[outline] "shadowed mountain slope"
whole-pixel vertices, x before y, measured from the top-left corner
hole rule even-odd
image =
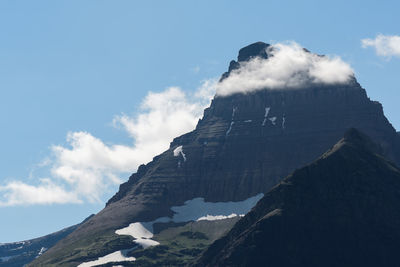
[[[397,266],[400,259],[398,251],[400,244],[400,170],[392,163],[380,155],[381,150],[367,137],[355,129],[350,129],[342,140],[315,162],[296,171],[271,190],[245,217],[241,219],[227,235],[210,246],[198,262],[197,266],[352,266]]]

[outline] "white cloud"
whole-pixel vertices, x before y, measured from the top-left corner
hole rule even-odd
[[[37,185],[30,185],[17,180],[0,187],[0,206],[73,203],[94,202],[100,201],[104,193],[113,185],[119,184],[123,181],[119,178],[135,171],[140,164],[147,163],[156,155],[166,150],[173,138],[189,131],[193,130],[204,109],[209,103],[214,93],[214,81],[204,81],[200,88],[193,94],[186,93],[177,87],[171,87],[160,93],[150,92],[143,101],[136,116],[121,115],[114,118],[114,125],[123,129],[133,140],[133,145],[109,145],[87,132],[71,132],[67,134],[67,147],[58,145],[52,147],[52,153],[41,166],[50,168],[51,174],[51,179],[41,179]]]
[[[143,102],[141,107],[144,112],[134,118],[125,115],[119,116],[114,119],[114,123],[123,127],[131,136],[135,141],[135,147],[137,152],[140,156],[141,160],[149,161],[152,157],[168,148],[169,143],[175,137],[189,131],[193,130],[198,120],[201,116],[204,108],[208,105],[210,100],[209,95],[202,93],[204,89],[202,86],[191,100],[183,91],[176,87],[172,87],[161,93],[149,93]]]
[[[400,57],[400,36],[392,35],[388,35],[378,34],[375,39],[362,39],[361,41],[363,49],[364,48],[371,47],[375,48],[375,50],[377,55],[390,58],[390,57],[395,56]]]
[[[0,206],[30,205],[37,204],[50,204],[55,203],[59,204],[70,203],[80,203],[81,201],[75,192],[69,192],[65,190],[62,186],[54,184],[50,179],[41,179],[39,185],[35,186],[29,185],[22,182],[18,181],[11,182],[4,186],[0,186],[0,191],[3,195],[4,200],[0,201]]]
[[[269,58],[265,59],[257,57],[247,62],[241,62],[239,69],[232,71],[228,78],[224,79],[221,83],[217,84],[217,94],[223,96],[229,95],[235,93],[244,93],[264,89],[278,89],[297,88],[305,86],[309,84],[317,84],[321,83],[325,84],[346,83],[352,77],[354,72],[349,65],[338,57],[321,56],[307,52],[298,43],[293,42],[286,44],[279,43],[274,45],[268,50]]]

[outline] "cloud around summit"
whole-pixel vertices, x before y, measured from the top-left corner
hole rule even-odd
[[[240,68],[232,71],[229,76],[217,85],[217,95],[224,96],[236,93],[246,93],[263,89],[268,89],[277,90],[299,88],[310,84],[328,84],[345,83],[349,81],[354,74],[354,72],[350,65],[337,56],[320,56],[309,52],[295,42],[288,43],[279,43],[272,45],[267,52],[270,58],[266,59],[258,57],[252,59],[246,62],[240,62]]]

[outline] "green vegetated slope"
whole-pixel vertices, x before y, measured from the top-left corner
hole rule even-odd
[[[183,226],[170,228],[160,232],[153,239],[158,241],[161,245],[142,250],[136,251],[130,254],[132,256],[137,258],[137,261],[127,264],[124,263],[125,266],[184,266],[189,265],[213,242],[228,232],[239,219],[239,217],[213,221],[205,221],[191,222]]]
[[[210,244],[228,232],[239,219],[239,216],[234,218],[212,221],[205,221],[190,222],[183,225],[176,224],[175,226],[170,225],[165,229],[154,235],[152,239],[158,241],[160,245],[143,249],[137,249],[127,254],[128,257],[135,257],[137,261],[120,263],[116,262],[112,262],[97,266],[110,267],[118,265],[129,266],[186,266],[192,264]],[[103,234],[100,238],[104,238],[108,236],[109,240],[101,240],[94,238],[86,244],[80,244],[76,252],[87,261],[87,259],[94,260],[98,258],[92,255],[107,255],[106,251],[109,251],[107,247],[103,248],[103,251],[99,251],[95,244],[102,243],[108,244],[119,249],[129,249],[135,246],[133,239],[127,236],[123,236],[107,235]],[[67,266],[72,263],[67,259],[59,265],[49,262],[47,266]],[[71,255],[73,259],[77,258],[77,254]]]

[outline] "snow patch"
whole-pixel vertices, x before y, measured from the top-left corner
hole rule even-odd
[[[183,151],[183,146],[181,145],[174,149],[173,154],[176,157],[180,155],[181,155],[185,162],[186,160],[186,156]]]
[[[262,123],[262,126],[265,126],[267,119],[270,109],[270,107],[265,107],[265,110],[264,119]]]
[[[115,231],[116,234],[121,235],[129,235],[135,238],[151,238],[153,237],[153,233],[147,229],[143,225],[142,223],[131,223],[129,226]]]
[[[233,213],[227,216],[223,215],[218,215],[212,216],[214,215],[208,215],[201,217],[198,219],[196,220],[199,221],[205,220],[210,221],[220,220],[232,218],[239,216],[242,217],[245,215],[243,214],[238,215],[235,213]]]
[[[47,249],[48,248],[42,247],[38,254],[40,255],[44,253]]]
[[[213,216],[229,216],[233,214],[245,214],[251,210],[259,200],[263,197],[262,193],[242,201],[236,202],[205,202],[203,198],[197,198],[190,200],[186,201],[183,206],[175,206],[171,208],[175,213],[172,219],[173,222],[181,222],[196,221],[200,218],[208,215]]]
[[[234,124],[233,120],[230,124],[230,125],[226,133],[226,136],[229,135],[230,131],[231,133],[232,127]]]
[[[268,119],[273,123],[271,124],[276,125],[276,119],[278,118],[274,117],[272,117]]]
[[[235,114],[237,109],[237,107],[233,107],[232,112],[231,120],[232,119],[233,120]]]
[[[83,263],[77,266],[80,267],[88,267],[97,266],[102,264],[106,264],[112,262],[119,262],[134,261],[137,259],[133,257],[129,257],[125,256],[133,249],[130,249],[126,250],[122,250],[111,253],[102,257],[100,257],[96,260],[88,262]]]
[[[141,246],[145,249],[152,246],[156,246],[160,244],[160,243],[154,240],[150,239],[142,239],[144,238],[135,240],[135,243],[139,244]]]
[[[159,242],[150,239],[153,237],[153,229],[152,224],[150,225],[145,223],[141,223],[137,222],[138,223],[131,223],[129,226],[115,231],[116,234],[121,235],[129,235],[135,238],[134,242],[140,245],[144,248],[149,248],[147,247],[159,245]]]
[[[267,117],[270,110],[270,107],[266,107],[265,110],[264,118],[265,117],[266,118]]]
[[[252,122],[252,120],[246,120],[243,122],[248,123]]]
[[[233,107],[232,112],[231,118],[231,122],[229,127],[226,133],[226,136],[229,135],[230,131],[231,133],[232,127],[234,124],[234,117],[237,110],[237,107]]]
[[[42,247],[38,253],[38,256],[37,254],[36,258],[42,255],[47,249],[48,248]]]
[[[282,120],[282,129],[285,129],[286,116],[284,113]]]
[[[268,118],[264,118],[263,123],[262,121],[262,126],[265,126],[267,119]]]
[[[178,155],[180,154],[182,150],[182,146],[178,146],[178,147],[174,149],[173,153],[174,157],[180,156]]]
[[[146,239],[148,240],[153,237],[153,225],[156,223],[164,223],[173,222],[177,223],[184,222],[196,221],[203,217],[212,216],[232,216],[232,214],[238,214],[243,215],[249,212],[263,196],[265,194],[261,193],[242,201],[234,202],[205,202],[203,198],[196,198],[186,201],[183,205],[170,207],[174,213],[173,217],[162,217],[150,222],[146,222],[132,223],[127,227],[117,230],[116,233],[120,235],[130,235],[135,238]]]

